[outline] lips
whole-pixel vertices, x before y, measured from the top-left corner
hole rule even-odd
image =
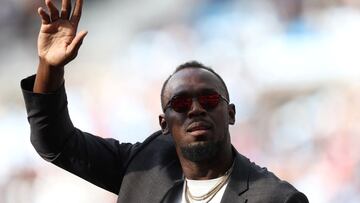
[[[211,127],[211,125],[205,122],[195,122],[193,123],[192,123],[188,126],[187,131],[188,132],[202,131],[206,131],[210,129]]]

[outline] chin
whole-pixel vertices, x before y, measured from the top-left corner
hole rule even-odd
[[[197,141],[199,142],[192,143],[187,145],[180,148],[183,156],[190,161],[195,162],[202,162],[210,160],[216,157],[216,156],[219,152],[222,146],[222,142],[202,141]]]

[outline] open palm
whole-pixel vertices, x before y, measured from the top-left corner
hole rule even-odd
[[[52,66],[63,66],[76,57],[77,53],[82,41],[86,34],[87,33],[83,31],[76,34],[78,25],[81,15],[82,4],[82,0],[76,0],[74,11],[70,17],[71,9],[71,0],[63,0],[61,11],[61,15],[55,6],[50,0],[46,0],[46,4],[51,14],[48,14],[43,8],[39,8],[38,12],[42,20],[40,31],[38,38],[38,53],[40,58],[48,64]]]

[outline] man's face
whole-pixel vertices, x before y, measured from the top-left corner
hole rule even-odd
[[[164,131],[168,131],[172,134],[179,157],[195,162],[207,161],[221,154],[226,148],[231,147],[228,129],[228,125],[234,123],[235,119],[235,108],[233,104],[228,104],[225,100],[221,99],[218,105],[214,109],[207,110],[197,101],[197,96],[209,94],[216,92],[225,97],[225,89],[220,80],[212,73],[207,70],[199,68],[186,68],[174,74],[169,80],[164,92],[164,103],[167,104],[172,98],[182,96],[188,96],[193,97],[191,108],[185,112],[177,112],[171,107],[165,110],[165,115],[160,115],[160,124]]]

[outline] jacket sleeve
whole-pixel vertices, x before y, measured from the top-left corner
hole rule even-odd
[[[40,156],[46,160],[86,180],[113,193],[118,194],[124,173],[128,164],[141,144],[132,144],[126,143],[120,144],[116,139],[105,139],[82,131],[74,127],[69,116],[67,106],[67,99],[64,86],[63,84],[56,92],[45,94],[32,93],[35,77],[34,75],[20,81],[27,111],[28,121],[30,125],[31,133],[30,139],[32,144]]]

